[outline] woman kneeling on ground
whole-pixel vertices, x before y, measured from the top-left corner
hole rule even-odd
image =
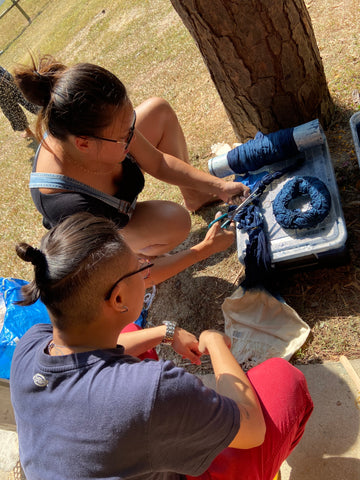
[[[135,253],[150,257],[158,256],[169,252],[186,239],[190,231],[191,221],[188,211],[180,205],[170,201],[158,200],[136,202],[137,197],[144,187],[144,172],[167,183],[179,186],[187,209],[194,212],[204,205],[219,199],[230,204],[234,195],[243,198],[249,194],[249,188],[240,183],[224,180],[198,170],[190,165],[186,142],[175,112],[165,100],[158,98],[151,98],[134,109],[123,84],[115,75],[100,66],[83,63],[68,68],[46,55],[40,61],[38,67],[18,67],[15,71],[16,82],[26,97],[42,108],[38,117],[37,134],[40,141],[46,135],[36,155],[30,185],[33,201],[43,217],[44,226],[50,228],[69,215],[81,211],[86,211],[112,219],[122,230],[122,235]],[[153,281],[157,283],[177,273],[187,267],[229,246],[234,238],[219,230],[210,247],[208,242],[173,258],[162,259],[154,268]],[[109,205],[104,199],[108,196],[115,197],[116,206]],[[100,198],[94,198],[93,193],[100,194]],[[55,179],[57,184],[48,183]]]
[[[164,325],[130,333],[120,333],[125,326],[138,318],[143,304],[146,270],[138,265],[138,258],[125,243],[116,226],[110,221],[84,212],[68,218],[45,235],[38,250],[24,243],[17,245],[18,256],[34,265],[34,280],[22,289],[23,305],[33,304],[39,297],[47,308],[53,325],[37,324],[19,340],[12,362],[10,386],[19,437],[20,459],[27,478],[77,479],[188,480],[192,478],[226,480],[272,480],[283,461],[299,441],[312,410],[312,403],[303,374],[283,359],[270,359],[244,374],[229,349],[229,337],[214,330],[203,331],[198,340],[191,333]],[[162,342],[173,345],[178,353],[199,364],[201,354],[209,353],[217,382],[216,391],[204,386],[200,380],[169,361],[139,360],[136,356]]]

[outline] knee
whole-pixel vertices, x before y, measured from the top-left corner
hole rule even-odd
[[[190,232],[191,226],[191,218],[189,212],[182,206],[176,203],[172,202],[167,202],[163,209],[164,221],[167,226],[168,226],[169,232],[178,233],[183,232],[184,240]]]
[[[272,358],[265,361],[263,365],[267,370],[269,375],[271,374],[275,378],[278,385],[284,385],[289,395],[293,394],[294,395],[301,394],[307,396],[309,396],[308,388],[306,379],[303,373],[297,368],[284,359],[280,358]]]
[[[263,362],[249,371],[250,376],[255,375],[255,378],[268,378],[271,384],[272,380],[277,386],[286,386],[286,390],[290,388],[297,389],[298,387],[307,389],[305,377],[301,371],[292,365],[286,360],[282,358],[274,357],[276,358],[271,358]]]
[[[169,110],[173,110],[168,101],[161,97],[151,97],[144,101],[143,105],[147,105],[153,109],[157,109],[165,111]]]
[[[178,118],[177,117],[175,112],[168,101],[160,97],[151,97],[141,104],[141,107],[150,112],[157,117],[158,121],[164,120],[164,122],[168,122]]]
[[[283,358],[275,357],[267,360],[261,364],[267,369],[272,372],[276,378],[282,377],[297,378],[303,378],[303,373]]]
[[[174,202],[165,200],[149,200],[138,204],[136,208],[135,213],[129,226],[138,231],[153,238],[158,238],[159,236],[173,247],[186,239],[190,232],[191,228],[191,218],[189,212],[182,206]]]
[[[155,96],[147,99],[143,102],[137,107],[135,108],[139,108],[149,110],[156,110],[163,111],[172,110],[172,108],[167,100],[166,100],[161,97],[155,97]]]
[[[262,363],[265,365],[269,368],[273,369],[275,371],[290,371],[294,368],[288,361],[283,358],[277,357],[273,357],[275,358],[270,358]]]

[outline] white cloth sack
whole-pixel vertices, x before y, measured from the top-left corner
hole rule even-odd
[[[310,332],[310,328],[299,316],[296,311],[284,302],[277,299],[264,289],[253,289],[244,291],[240,286],[234,293],[223,302],[222,307],[225,320],[225,333],[231,338],[232,344],[231,350],[238,362],[246,370],[272,357],[281,357],[287,360],[303,345]]]

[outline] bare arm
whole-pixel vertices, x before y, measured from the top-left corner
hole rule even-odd
[[[152,328],[148,328],[136,331],[121,333],[118,337],[117,343],[124,346],[125,352],[127,355],[138,356],[160,344],[164,337],[166,332],[166,325],[161,325]],[[200,364],[200,358],[201,354],[198,348],[198,341],[194,335],[179,327],[176,327],[172,346],[174,350],[185,358],[188,358],[192,363]]]
[[[199,340],[199,350],[210,355],[215,375],[217,388],[217,392],[232,399],[237,403],[240,413],[240,427],[236,436],[229,446],[233,448],[246,449],[255,447],[261,445],[264,440],[266,428],[262,410],[257,395],[247,377],[234,357],[229,349],[230,339],[225,335],[219,332],[212,330],[208,330],[201,333]]]
[[[145,280],[147,288],[160,283],[175,275],[196,263],[207,258],[212,255],[226,249],[233,244],[235,237],[235,228],[221,229],[220,227],[221,223],[217,222],[208,231],[205,237],[202,241],[190,248],[168,256],[160,257],[154,260],[154,266],[152,267],[150,276]],[[220,215],[219,211],[216,216]]]
[[[135,157],[137,162],[142,169],[154,177],[170,184],[193,189],[215,195],[225,202],[230,203],[232,197],[236,195],[245,196],[249,195],[249,188],[238,182],[230,182],[201,171],[171,155],[163,153],[158,150],[145,139],[139,131],[136,131],[136,137],[131,146],[130,153]]]

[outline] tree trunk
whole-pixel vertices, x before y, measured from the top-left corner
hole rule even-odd
[[[316,42],[309,15],[303,0],[171,0],[172,4],[196,42],[224,105],[236,134],[242,142],[253,137],[258,130],[267,133],[294,126],[318,118],[324,127],[328,126],[333,110],[333,105],[329,92],[319,51]]]

